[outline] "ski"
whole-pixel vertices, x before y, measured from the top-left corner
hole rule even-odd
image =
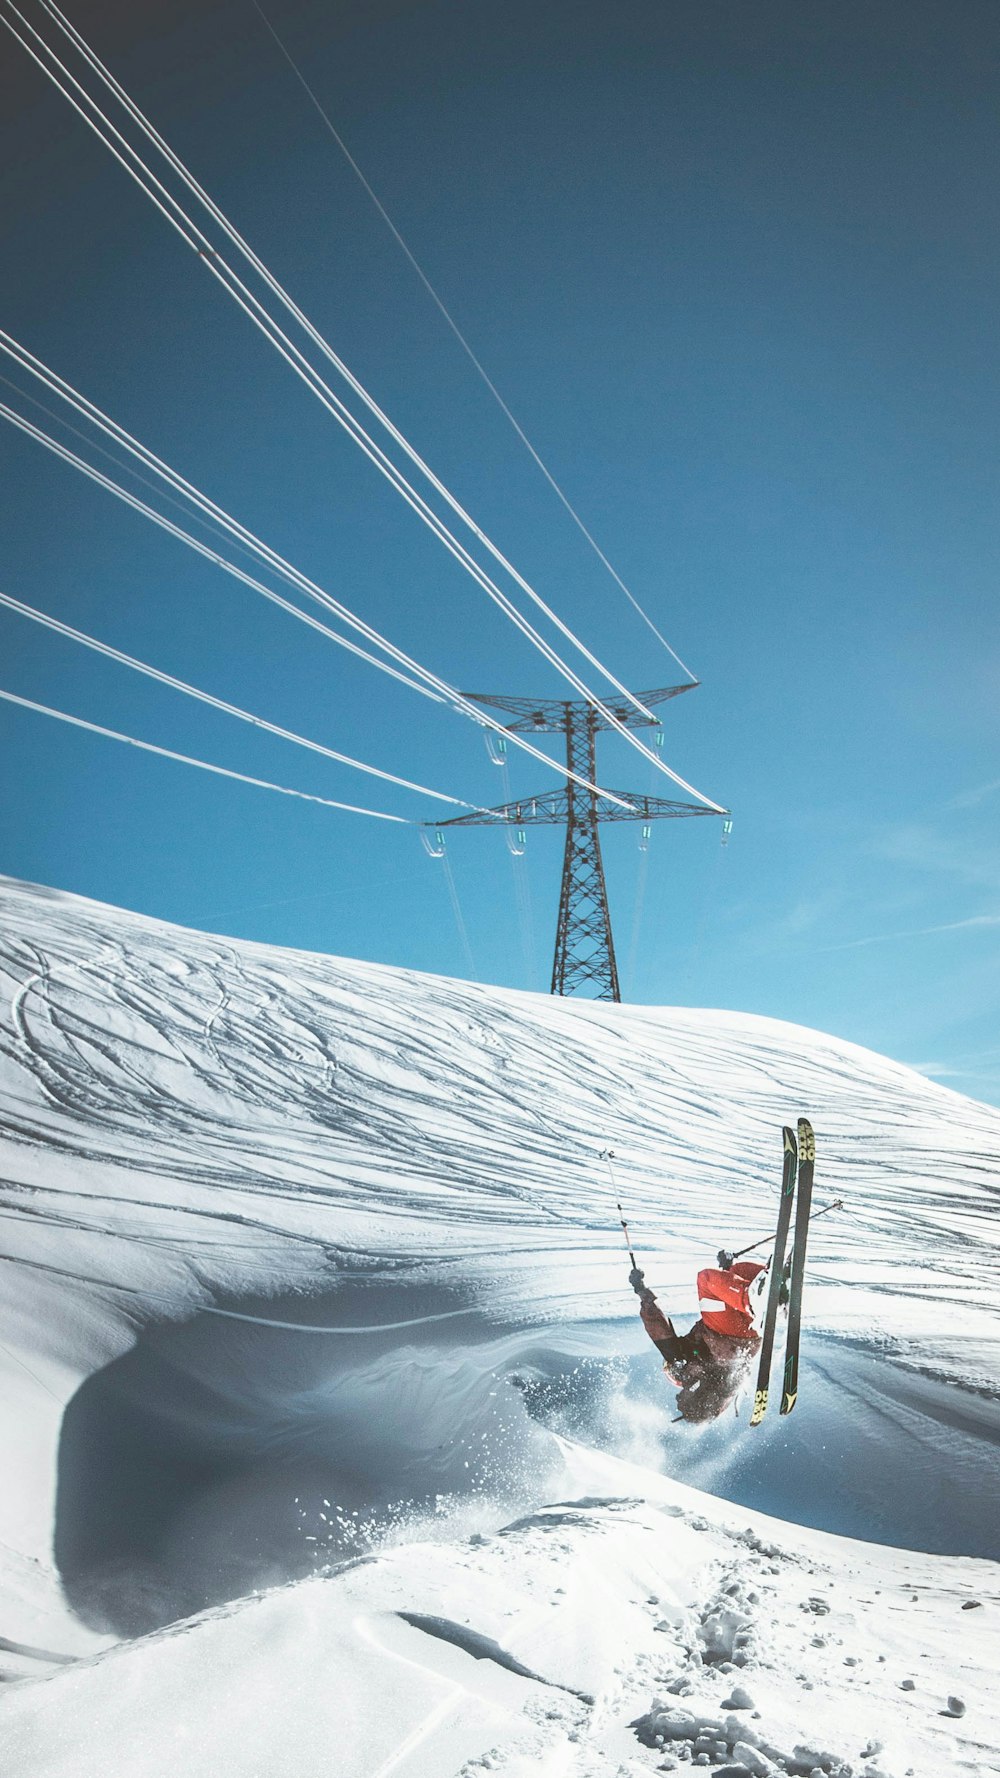
[[[798,1390],[798,1364],[803,1284],[808,1226],[810,1217],[815,1155],[815,1138],[811,1124],[805,1119],[798,1119],[799,1170],[789,1298],[783,1389],[780,1414],[789,1414],[794,1408]]]
[[[749,1424],[754,1427],[762,1421],[767,1408],[771,1367],[785,1253],[797,1176],[798,1152],[796,1138],[790,1127],[783,1127],[783,1171],[777,1223],[759,1358],[757,1385]]]

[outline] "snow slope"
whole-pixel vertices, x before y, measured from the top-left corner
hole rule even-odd
[[[3,1277],[0,1388],[11,1439],[0,1492],[0,1669],[46,1679],[10,1689],[0,1719],[6,1772],[87,1774],[129,1745],[129,1771],[248,1772],[304,1773],[645,1772],[681,1756],[737,1773],[778,1769],[913,1772],[995,1769],[1000,1734],[986,1676],[997,1661],[995,1567],[962,1557],[994,1553],[999,1329],[992,1224],[1000,1178],[1000,1115],[848,1043],[751,1015],[560,1001],[213,938],[21,883],[0,884]],[[815,1227],[802,1398],[790,1422],[674,1429],[656,1359],[636,1331],[604,1147],[650,1279],[670,1313],[694,1316],[693,1272],[721,1241],[743,1245],[772,1222],[782,1124],[805,1111],[816,1125],[818,1198],[848,1201]],[[664,1479],[661,1471],[812,1524],[955,1553],[917,1557],[777,1524]],[[757,1703],[727,1708],[735,1662]],[[960,1693],[967,1714],[940,1715]]]
[[[486,1536],[460,1542],[403,1544],[331,1578],[304,1581],[183,1622],[10,1695],[0,1722],[10,1773],[103,1778],[111,1751],[134,1778],[243,1778],[250,1773],[285,1778],[482,1775],[634,1778],[693,1762],[734,1778],[784,1771],[874,1777],[997,1771],[1000,1713],[994,1682],[999,1602],[995,1564],[904,1554],[776,1525],[614,1460],[569,1454],[570,1495]],[[631,1491],[590,1494],[593,1485]]]

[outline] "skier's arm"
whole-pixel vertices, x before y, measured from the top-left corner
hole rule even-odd
[[[669,1336],[673,1330],[656,1303],[655,1295],[645,1282],[644,1273],[636,1265],[629,1274],[629,1282],[640,1300],[640,1314],[649,1337],[654,1340]]]
[[[645,1330],[652,1341],[658,1345],[662,1342],[668,1342],[677,1339],[671,1322],[663,1313],[651,1291],[645,1291],[640,1300],[640,1314]]]
[[[640,1299],[640,1315],[646,1332],[651,1341],[655,1344],[668,1365],[680,1364],[682,1368],[691,1355],[689,1337],[677,1335],[669,1318],[665,1316],[658,1304],[653,1293],[645,1284],[644,1274],[635,1267],[630,1275],[630,1282]]]
[[[639,1307],[645,1329],[664,1361],[664,1369],[674,1383],[680,1386],[700,1371],[701,1363],[695,1331],[679,1336],[668,1317],[664,1315],[651,1296],[648,1303],[644,1302]]]

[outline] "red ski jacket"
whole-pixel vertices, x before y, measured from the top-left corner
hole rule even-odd
[[[751,1283],[765,1268],[760,1263],[741,1261],[724,1271],[717,1268],[703,1268],[697,1279],[701,1317],[686,1335],[677,1335],[670,1320],[665,1316],[651,1292],[640,1301],[640,1314],[646,1332],[663,1357],[665,1372],[680,1387],[707,1372],[741,1371],[760,1342],[754,1327],[749,1292]]]
[[[737,1261],[724,1271],[714,1268],[706,1268],[700,1271],[697,1278],[700,1316],[706,1328],[729,1337],[746,1338],[753,1330],[753,1311],[749,1298],[749,1286],[766,1268],[758,1262]]]

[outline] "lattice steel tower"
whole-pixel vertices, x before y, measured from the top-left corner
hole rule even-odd
[[[519,829],[535,824],[567,826],[551,988],[552,994],[569,995],[593,984],[596,998],[618,1002],[621,997],[599,836],[599,822],[639,821],[645,825],[656,819],[718,815],[717,809],[629,792],[613,792],[631,805],[626,808],[583,787],[569,775],[564,789],[515,801],[432,825],[443,828],[493,825],[498,819]],[[596,784],[596,734],[612,726],[589,701],[535,700],[466,693],[474,701],[514,714],[515,720],[506,726],[509,732],[562,732],[565,736],[567,771]],[[657,718],[608,702],[612,714],[626,727],[660,727]],[[694,688],[695,681],[639,694],[638,702],[651,707]]]

